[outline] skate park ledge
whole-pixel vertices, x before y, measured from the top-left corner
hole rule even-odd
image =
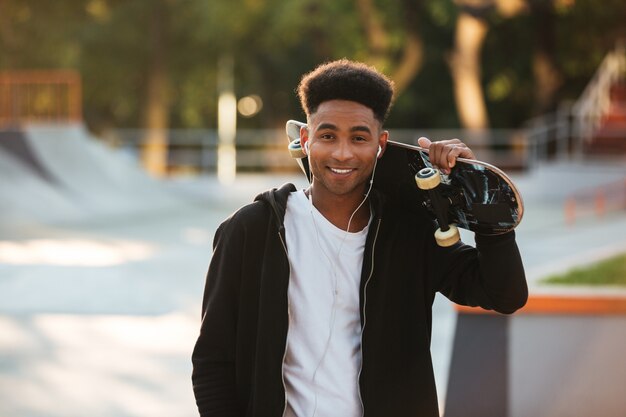
[[[530,295],[526,305],[515,313],[516,314],[608,314],[626,315],[626,294],[614,295],[574,295],[570,294],[556,295]],[[459,314],[499,314],[492,311],[479,308],[456,305],[455,308]]]
[[[456,307],[458,315],[450,367],[445,410],[447,417],[463,416],[544,417],[586,417],[599,414],[605,417],[623,417],[626,409],[626,363],[623,359],[626,345],[626,294],[619,290],[612,293],[584,292],[561,294],[532,294],[525,307],[512,315],[503,315],[477,308]],[[489,391],[489,396],[480,395]]]

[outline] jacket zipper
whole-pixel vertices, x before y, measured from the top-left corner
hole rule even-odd
[[[373,275],[374,265],[374,259],[375,247],[380,227],[381,219],[378,219],[376,231],[372,245],[371,262],[371,266],[369,275],[365,283],[364,288],[363,295],[364,299],[363,306],[363,324],[361,332],[361,341],[360,345],[361,355],[361,362],[359,371],[357,377],[357,382],[359,397],[362,409],[362,416],[366,415],[361,391],[360,381],[360,377],[363,369],[363,336],[367,320],[366,319],[367,290],[367,287]]]
[[[284,367],[287,353],[288,345],[288,337],[290,318],[290,304],[289,297],[287,297],[287,304],[288,312],[287,310],[288,320],[287,337],[286,337],[281,369],[281,376],[283,388],[284,396],[284,406],[282,416],[285,416],[288,404],[286,386],[284,374]],[[288,259],[288,253],[287,248],[282,235],[279,230],[278,234],[282,245],[284,250],[287,257],[289,268],[289,276],[291,276],[291,265]]]

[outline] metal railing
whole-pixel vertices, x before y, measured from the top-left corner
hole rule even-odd
[[[608,53],[599,67],[594,76],[586,88],[581,96],[572,107],[572,114],[576,117],[578,135],[582,141],[589,141],[602,122],[603,118],[609,111],[611,102],[610,91],[612,86],[619,80],[626,78],[626,45],[621,41],[612,52]]]
[[[525,131],[510,129],[493,129],[481,131],[472,131],[460,129],[426,129],[422,130],[404,129],[390,129],[390,139],[399,142],[415,144],[420,136],[425,136],[433,140],[459,138],[471,147],[479,159],[506,169],[526,169],[535,164],[531,159],[542,153],[535,149],[534,145],[529,143]],[[287,138],[283,129],[239,129],[236,136],[236,158],[238,171],[295,171],[299,168],[287,151]],[[217,131],[210,129],[173,129],[168,131],[168,172],[172,174],[181,173],[200,173],[215,172],[217,168],[217,152],[218,142]],[[124,151],[138,158],[144,143],[144,129],[119,129],[110,132],[103,139],[111,145]]]
[[[287,143],[285,132],[279,129],[257,129],[253,130],[239,129],[236,135],[236,160],[238,171],[288,171],[297,168],[286,149]],[[197,173],[212,172],[217,171],[218,138],[217,131],[213,129],[172,129],[167,132],[168,150],[168,172],[172,173],[189,172]],[[111,145],[133,155],[138,158],[144,145],[145,131],[141,129],[119,129],[109,133],[104,139]]]
[[[63,123],[80,122],[82,118],[82,91],[80,75],[76,71],[66,70],[48,70],[44,71],[26,70],[24,71],[10,71],[0,72],[0,127],[33,122],[58,122]]]
[[[534,164],[552,160],[557,160],[580,159],[583,151],[583,146],[572,109],[572,104],[564,101],[556,112],[545,114],[529,120],[524,124],[523,129],[526,140],[529,145],[531,155],[529,156],[529,160]]]

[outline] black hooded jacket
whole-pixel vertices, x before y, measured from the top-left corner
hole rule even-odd
[[[433,238],[434,225],[423,211],[411,209],[373,195],[374,218],[370,226],[364,254],[360,293],[362,336],[362,366],[359,382],[365,417],[411,416],[434,417],[439,415],[430,351],[432,304],[437,291],[459,304],[480,307],[510,314],[525,304],[528,292],[521,260],[513,232],[497,236],[476,236],[476,248],[460,243],[448,248],[438,247]],[[201,331],[193,353],[193,388],[201,417],[245,416],[278,417],[283,415],[286,405],[282,366],[285,353],[288,327],[288,287],[290,271],[283,223],[288,195],[296,189],[288,184],[258,196],[253,203],[242,208],[221,224],[215,235],[213,256],[208,271],[204,296]]]

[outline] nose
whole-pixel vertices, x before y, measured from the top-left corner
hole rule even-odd
[[[353,158],[354,154],[351,145],[348,141],[338,141],[333,151],[332,156],[335,160],[340,161],[347,161]]]

